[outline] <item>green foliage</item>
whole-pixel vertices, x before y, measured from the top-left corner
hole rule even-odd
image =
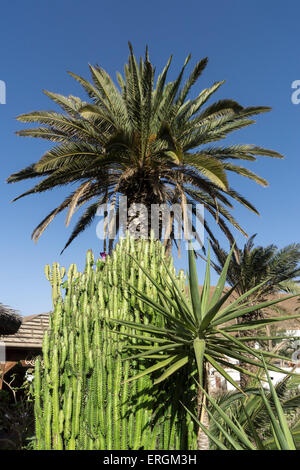
[[[253,365],[260,369],[264,367],[260,354],[266,359],[268,369],[273,370],[281,370],[272,364],[271,359],[282,358],[278,355],[264,351],[260,352],[239,340],[235,335],[241,331],[249,330],[286,319],[286,317],[271,318],[263,321],[259,320],[241,324],[231,324],[230,322],[250,313],[258,308],[264,308],[279,303],[283,299],[278,299],[254,305],[249,301],[249,297],[262,286],[256,286],[237,298],[226,307],[225,302],[231,295],[236,286],[223,293],[232,250],[227,258],[217,284],[210,298],[210,254],[208,253],[207,267],[202,292],[200,297],[194,253],[190,244],[189,257],[189,295],[188,299],[180,290],[176,278],[164,263],[167,274],[167,279],[163,279],[169,289],[162,288],[163,278],[155,279],[150,272],[137,261],[136,263],[158,292],[158,301],[153,300],[147,293],[128,282],[128,286],[141,301],[153,309],[164,321],[164,326],[159,328],[152,324],[146,324],[119,319],[110,319],[110,323],[131,329],[131,333],[116,331],[122,336],[134,336],[138,342],[134,347],[134,354],[126,357],[129,362],[139,360],[144,370],[136,375],[129,378],[128,382],[147,376],[159,371],[161,375],[153,383],[158,384],[168,379],[189,366],[191,376],[198,374],[199,387],[194,398],[197,398],[197,410],[196,414],[199,424],[197,436],[197,449],[207,448],[207,440],[202,431],[207,418],[205,403],[208,387],[207,367],[211,366],[216,370],[228,381],[241,391],[239,386],[226,371],[226,367],[237,370],[250,377],[255,378],[254,374],[245,368],[244,364]],[[238,359],[239,365],[231,363],[230,359]],[[152,358],[152,363],[148,368],[145,362]]]
[[[39,127],[17,131],[18,135],[45,139],[55,144],[35,163],[9,177],[8,183],[37,178],[40,182],[15,199],[31,194],[40,193],[73,183],[78,185],[76,189],[42,220],[31,236],[36,241],[56,216],[67,209],[67,226],[77,207],[87,205],[64,248],[93,222],[99,205],[106,203],[114,205],[118,214],[120,194],[128,197],[128,206],[136,202],[143,203],[149,208],[151,204],[200,203],[208,210],[205,227],[212,237],[208,222],[210,216],[231,241],[233,238],[226,221],[245,234],[230,212],[234,200],[257,213],[255,207],[241,195],[229,186],[227,174],[232,172],[266,186],[267,182],[246,168],[230,163],[238,160],[255,161],[258,155],[281,158],[277,152],[252,145],[233,145],[225,147],[212,144],[225,138],[232,132],[243,128],[255,122],[251,117],[270,111],[268,107],[244,107],[231,99],[223,99],[205,107],[206,103],[224,82],[219,81],[190,97],[191,88],[196,85],[207,64],[207,58],[198,61],[184,82],[184,73],[190,60],[188,56],[177,78],[168,82],[167,76],[171,61],[171,57],[155,82],[155,68],[149,60],[148,50],[138,64],[130,44],[130,55],[124,71],[124,77],[118,74],[118,87],[101,66],[90,66],[92,83],[74,73],[69,74],[80,83],[88,95],[90,103],[73,96],[66,96],[46,91],[46,95],[60,107],[62,111],[34,111],[17,117],[22,123],[38,123]]]
[[[194,253],[190,245],[189,256],[189,278],[190,294],[187,299],[179,288],[176,278],[163,260],[164,267],[167,273],[167,280],[160,273],[158,280],[136,260],[136,263],[158,292],[158,301],[154,300],[142,290],[128,282],[128,286],[135,295],[146,305],[152,308],[158,316],[165,320],[165,326],[158,328],[152,324],[145,324],[119,319],[110,319],[110,323],[128,327],[141,333],[148,333],[147,338],[134,335],[139,341],[134,347],[136,353],[127,358],[130,362],[137,359],[141,361],[151,358],[155,359],[155,364],[145,370],[137,376],[152,374],[153,370],[160,370],[162,374],[155,383],[166,379],[190,362],[198,372],[200,385],[202,386],[205,361],[213,367],[227,380],[237,388],[239,387],[226,372],[225,367],[233,368],[255,378],[251,372],[236,364],[230,363],[230,359],[237,359],[245,364],[255,365],[260,369],[264,367],[260,357],[262,353],[269,370],[285,372],[272,364],[271,359],[282,359],[279,355],[266,351],[260,351],[248,346],[235,335],[241,331],[249,330],[284,320],[299,317],[300,315],[255,320],[248,323],[236,324],[229,323],[257,309],[264,308],[280,303],[283,299],[272,300],[255,305],[249,303],[249,297],[262,287],[257,285],[225,306],[227,300],[235,289],[236,285],[224,294],[224,288],[228,269],[232,254],[232,249],[227,258],[217,284],[210,298],[210,255],[208,254],[207,268],[202,291],[200,296]],[[127,332],[119,331],[120,336],[129,336]],[[168,286],[167,290],[161,287],[163,282]],[[128,380],[134,380],[134,376]],[[286,299],[294,296],[290,295]]]
[[[210,448],[224,450],[295,450],[299,445],[299,410],[300,396],[295,394],[287,394],[287,377],[274,388],[267,369],[265,366],[265,372],[270,391],[266,391],[260,383],[260,388],[253,388],[245,391],[244,395],[234,392],[220,398],[213,398],[204,391],[208,402],[207,411],[210,417],[210,425],[209,429],[202,427],[210,440]],[[292,423],[287,414],[291,415],[292,410],[296,416]],[[198,422],[197,416],[193,416],[194,420]]]
[[[232,286],[237,285],[237,291],[241,295],[257,285],[263,283],[261,287],[255,292],[254,299],[258,302],[277,292],[299,293],[299,283],[294,281],[300,274],[300,244],[291,244],[279,250],[275,245],[264,246],[254,246],[254,239],[256,235],[252,235],[243,248],[235,248],[234,253],[230,261],[229,268],[227,274],[227,282]],[[229,254],[217,244],[213,242],[212,246],[217,257],[218,264],[214,264],[216,271],[220,273]]]
[[[271,419],[267,409],[266,409],[260,388],[254,386],[244,390],[246,396],[236,391],[220,395],[215,398],[216,402],[229,417],[241,426],[250,439],[253,433],[252,428],[253,426],[257,433],[264,442],[264,448],[272,449],[276,447],[276,443],[272,434]],[[295,377],[291,378],[288,375],[275,386],[276,393],[287,420],[297,448],[299,449],[300,445],[299,432],[300,404],[300,397],[298,387],[293,384]],[[230,430],[213,405],[209,407],[214,418],[210,423],[210,432],[221,440],[227,446],[231,445],[225,437],[221,435],[216,422],[223,425],[230,434]],[[272,410],[276,412],[274,401],[270,391],[265,391],[266,398]],[[219,448],[211,441],[211,449]],[[299,382],[299,377],[296,378]]]
[[[51,283],[52,289],[52,299],[53,305],[55,304],[57,300],[61,295],[61,289],[62,279],[64,278],[65,274],[65,268],[59,268],[59,264],[57,263],[53,263],[53,265],[52,272],[50,265],[46,265],[45,268],[45,273],[47,280]]]
[[[230,254],[213,295],[209,299],[210,279],[208,261],[203,290],[200,296],[193,250],[189,251],[190,274],[189,278],[190,296],[186,297],[184,272],[176,276],[171,257],[165,257],[163,247],[159,241],[133,240],[128,235],[104,261],[97,260],[95,265],[92,251],[87,252],[85,271],[80,274],[74,264],[69,267],[67,280],[62,284],[63,271],[55,263],[51,275],[49,266],[46,271],[54,290],[54,311],[50,318],[50,332],[45,334],[43,344],[43,359],[36,362],[34,386],[36,434],[36,449],[96,449],[101,450],[154,449],[196,449],[197,434],[192,419],[181,404],[188,405],[198,392],[193,378],[199,379],[200,387],[207,387],[206,364],[210,364],[237,387],[224,368],[229,366],[253,376],[238,365],[229,363],[231,357],[263,368],[261,352],[269,370],[282,371],[270,362],[279,355],[250,348],[234,335],[241,328],[256,328],[262,325],[261,321],[240,326],[229,322],[258,307],[248,306],[247,299],[260,285],[240,297],[228,306],[224,306],[230,292],[223,294]],[[281,321],[284,317],[265,320],[263,324]],[[193,413],[199,416],[195,400]],[[275,305],[280,299],[262,305]]]
[[[9,391],[4,390],[0,390],[0,450],[28,450],[32,449],[34,440],[34,417],[33,402],[30,396],[29,389],[29,383],[25,380],[23,384],[18,387],[14,385],[15,374],[14,374],[9,384]]]
[[[300,244],[291,244],[279,250],[275,245],[264,246],[254,246],[254,239],[256,235],[253,235],[244,246],[243,248],[234,248],[234,254],[230,261],[226,279],[230,286],[236,286],[236,294],[241,295],[260,284],[260,288],[254,291],[249,300],[257,307],[237,320],[240,323],[248,323],[249,321],[262,319],[273,311],[280,315],[286,315],[293,312],[289,312],[280,304],[272,305],[262,308],[258,305],[268,300],[280,292],[300,294],[299,283],[295,280],[300,274]],[[218,264],[212,263],[217,272],[220,273],[226,261],[228,254],[225,250],[220,247],[218,243],[213,242],[212,246],[217,258]],[[254,346],[254,338],[258,333],[254,330],[242,330],[237,334],[240,338],[248,336],[248,345]],[[243,373],[241,376],[241,383],[243,387],[247,386],[248,379]],[[257,340],[263,347],[270,346],[265,340]],[[270,336],[270,327],[268,327],[268,336]],[[244,366],[251,370],[251,366]]]
[[[99,260],[95,264],[92,252],[88,251],[84,273],[78,273],[75,264],[69,268],[66,281],[60,286],[66,290],[63,295],[57,297],[50,320],[50,332],[45,334],[43,345],[43,358],[36,362],[34,386],[36,442],[36,449],[86,449],[109,450],[150,449],[195,449],[195,433],[193,423],[178,401],[189,402],[191,398],[188,371],[166,385],[153,387],[150,377],[143,377],[129,384],[129,377],[138,371],[138,361],[124,362],[122,358],[129,345],[133,349],[139,341],[134,335],[126,339],[112,331],[108,324],[111,319],[133,320],[139,324],[151,324],[160,329],[164,322],[149,305],[145,305],[127,286],[127,278],[135,286],[143,290],[153,299],[158,299],[158,291],[143,272],[144,268],[151,271],[154,278],[167,278],[167,269],[176,275],[171,258],[164,259],[164,249],[160,242],[141,240],[137,242],[128,237],[119,243],[111,256],[107,256],[105,263]],[[181,272],[176,278],[182,292],[185,286],[185,278]],[[129,332],[126,326],[122,326],[118,333]],[[139,260],[140,267],[133,261],[131,255]],[[168,290],[167,283],[161,283],[162,288]]]

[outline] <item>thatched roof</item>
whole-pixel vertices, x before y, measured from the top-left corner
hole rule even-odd
[[[0,303],[0,335],[11,335],[16,333],[21,325],[22,321],[22,319],[18,313],[12,309]]]

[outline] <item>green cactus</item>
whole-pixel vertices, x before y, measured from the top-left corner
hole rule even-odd
[[[129,279],[133,285],[143,289],[157,301],[158,297],[156,289],[130,256],[134,257],[146,268],[150,268],[153,276],[161,283],[168,276],[163,265],[164,248],[159,241],[151,240],[135,241],[127,237],[119,242],[111,256],[107,256],[104,266],[88,250],[84,272],[78,273],[76,265],[71,265],[67,272],[67,280],[61,284],[66,271],[56,263],[45,268],[45,273],[52,286],[53,311],[50,322],[50,333],[45,333],[43,344],[43,362],[36,361],[34,388],[37,449],[96,449],[101,450],[158,449],[192,449],[194,444],[193,422],[185,413],[179,401],[185,378],[181,378],[167,390],[157,387],[157,396],[149,395],[151,382],[148,375],[133,382],[126,382],[138,365],[123,360],[123,352],[138,341],[134,336],[131,341],[116,333],[108,323],[109,318],[115,318],[140,322],[153,322],[162,327],[162,319],[157,320],[151,307],[142,303],[124,283]],[[183,292],[185,288],[185,276],[181,271],[178,276],[178,285]],[[170,271],[174,271],[171,258],[168,262]],[[175,403],[168,401],[169,396],[176,398]],[[121,326],[122,332],[127,327]],[[62,297],[61,288],[65,291]],[[168,289],[167,283],[163,288]]]
[[[45,269],[45,273],[46,277],[51,284],[52,288],[52,299],[53,305],[55,305],[57,301],[61,296],[61,289],[62,281],[65,275],[66,271],[64,267],[59,268],[59,264],[57,263],[53,263],[52,270],[51,272],[51,268],[50,265],[46,265]]]

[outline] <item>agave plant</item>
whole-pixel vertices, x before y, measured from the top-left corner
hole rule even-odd
[[[19,121],[27,123],[38,123],[38,127],[17,131],[18,135],[45,139],[55,144],[37,161],[7,178],[9,183],[38,178],[38,183],[15,199],[51,190],[57,187],[73,184],[78,185],[34,230],[32,237],[35,242],[57,215],[67,209],[66,226],[78,207],[85,206],[85,210],[75,226],[65,247],[89,226],[96,216],[98,207],[104,203],[114,207],[118,217],[120,196],[128,197],[128,207],[136,203],[143,203],[149,209],[152,204],[203,204],[207,212],[232,241],[233,239],[227,222],[245,234],[231,214],[232,203],[237,202],[257,213],[253,205],[229,185],[227,175],[233,172],[266,187],[267,181],[243,166],[237,165],[236,161],[255,161],[258,155],[281,158],[277,152],[254,145],[217,146],[212,144],[225,138],[229,133],[255,123],[252,117],[271,110],[265,106],[245,107],[230,99],[224,99],[206,106],[207,102],[225,81],[219,81],[200,91],[194,99],[189,97],[192,88],[198,81],[207,64],[207,58],[198,61],[184,83],[184,73],[190,60],[188,56],[177,78],[168,82],[167,77],[172,57],[168,61],[161,73],[155,81],[155,68],[149,59],[148,51],[138,64],[130,44],[130,54],[124,76],[117,74],[118,85],[101,66],[90,66],[92,82],[71,73],[87,93],[90,101],[83,101],[79,98],[46,91],[46,95],[61,107],[62,111],[36,111],[18,116]],[[206,220],[204,225],[212,238],[212,233]]]
[[[232,253],[230,252],[212,296],[210,298],[210,255],[208,249],[208,260],[203,288],[200,296],[194,253],[190,248],[189,253],[189,295],[187,296],[179,289],[178,282],[166,266],[168,277],[165,281],[171,293],[167,293],[161,287],[159,282],[155,281],[149,272],[139,265],[150,281],[156,286],[159,295],[160,303],[156,302],[129,282],[129,286],[140,300],[154,309],[156,313],[165,319],[165,328],[159,328],[149,324],[116,320],[111,320],[112,324],[124,325],[133,332],[124,333],[115,328],[115,333],[134,337],[138,342],[133,346],[127,346],[138,350],[135,354],[127,356],[127,361],[153,359],[153,364],[128,380],[134,380],[147,374],[155,374],[159,371],[160,375],[155,378],[154,385],[167,379],[189,364],[192,368],[192,374],[197,374],[199,385],[197,392],[197,418],[201,424],[198,435],[198,449],[207,446],[207,438],[201,427],[207,425],[208,417],[205,409],[208,387],[208,367],[213,367],[227,380],[243,393],[239,386],[229,375],[225,368],[232,368],[253,378],[257,377],[253,373],[245,369],[239,364],[232,364],[231,360],[237,360],[245,364],[251,364],[260,368],[264,367],[260,354],[265,358],[267,367],[271,370],[285,372],[271,363],[271,359],[282,357],[267,351],[259,351],[245,345],[244,341],[236,336],[241,330],[257,328],[269,324],[290,318],[298,317],[299,315],[279,317],[253,321],[242,324],[232,322],[258,308],[258,305],[249,305],[248,298],[262,286],[256,286],[227,305],[226,302],[235,290],[235,286],[223,293],[228,269]],[[261,303],[259,309],[281,302],[282,298]]]
[[[265,391],[261,383],[259,388],[251,390],[247,393],[246,397],[236,393],[232,394],[222,403],[208,395],[204,389],[203,392],[207,398],[208,404],[207,411],[211,421],[210,429],[205,428],[198,418],[186,408],[210,440],[211,448],[222,450],[295,450],[299,444],[300,427],[299,414],[292,428],[285,414],[289,410],[299,410],[300,396],[285,397],[285,393],[288,376],[279,384],[275,388],[266,366],[265,371],[270,392]],[[233,403],[238,400],[237,408],[233,410]]]

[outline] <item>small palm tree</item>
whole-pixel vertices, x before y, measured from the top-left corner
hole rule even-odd
[[[193,414],[186,408],[210,440],[210,448],[222,450],[294,450],[299,449],[299,407],[300,395],[286,396],[286,384],[288,376],[274,388],[267,369],[265,371],[270,392],[265,391],[261,383],[259,388],[252,389],[243,394],[235,392],[222,399],[214,399],[205,392],[208,403],[208,413],[211,419],[210,428],[205,428]]]
[[[203,205],[229,239],[234,240],[226,222],[245,233],[229,212],[234,200],[257,213],[255,207],[228,184],[227,173],[232,172],[251,179],[265,186],[268,182],[242,166],[236,165],[237,160],[254,161],[258,155],[282,158],[277,152],[252,145],[215,146],[211,144],[225,138],[230,133],[253,123],[252,116],[269,111],[269,107],[244,107],[230,99],[220,100],[204,108],[208,100],[224,82],[220,81],[203,90],[194,98],[188,98],[191,88],[198,80],[207,64],[206,57],[197,63],[185,83],[182,83],[185,69],[190,59],[189,55],[175,81],[166,82],[167,75],[171,62],[171,57],[154,85],[155,69],[149,60],[148,51],[138,64],[130,44],[129,62],[125,66],[125,78],[117,73],[118,87],[101,66],[90,67],[93,84],[76,74],[70,73],[84,88],[93,103],[88,103],[76,97],[62,95],[46,91],[46,95],[62,108],[63,112],[49,111],[37,111],[19,116],[19,121],[30,123],[40,123],[39,127],[18,131],[18,135],[45,139],[55,143],[54,147],[45,153],[39,161],[10,176],[7,181],[11,183],[33,178],[43,178],[35,186],[16,198],[47,191],[57,187],[77,183],[77,188],[52,211],[33,231],[32,237],[36,242],[55,216],[67,209],[66,226],[77,208],[86,205],[86,210],[80,218],[64,248],[92,223],[100,205],[107,204],[115,208],[118,221],[120,196],[127,196],[128,208],[137,203],[143,203],[149,210],[152,204],[181,204],[184,211],[187,203]],[[210,226],[205,220],[205,228],[214,240]]]
[[[210,299],[210,258],[209,253],[203,290],[200,297],[194,253],[190,248],[189,253],[189,281],[190,293],[188,297],[180,290],[176,279],[165,266],[170,278],[164,281],[172,294],[166,293],[147,271],[139,264],[140,268],[157,288],[159,295],[160,302],[155,302],[144,293],[128,282],[129,286],[141,301],[148,305],[165,320],[165,328],[159,328],[152,325],[133,322],[110,319],[111,323],[128,327],[131,333],[112,330],[117,334],[135,338],[139,341],[131,347],[138,353],[126,358],[132,361],[153,358],[154,364],[128,380],[134,380],[145,375],[161,372],[160,376],[155,380],[154,384],[160,383],[187,366],[191,367],[199,383],[197,394],[197,418],[201,424],[198,435],[198,449],[207,447],[208,443],[206,435],[203,431],[202,426],[207,426],[208,418],[205,408],[206,396],[208,389],[208,369],[211,365],[227,380],[241,391],[238,385],[226,371],[226,368],[233,368],[253,378],[257,377],[239,365],[230,363],[233,358],[263,369],[264,365],[261,359],[261,353],[267,360],[267,367],[271,370],[283,371],[272,364],[270,359],[280,357],[270,352],[260,351],[247,346],[244,342],[236,337],[241,330],[247,328],[251,329],[262,325],[261,321],[252,321],[245,325],[232,324],[231,321],[255,310],[257,306],[249,305],[248,298],[262,286],[256,286],[238,298],[228,306],[223,306],[236,288],[236,285],[223,295],[224,287],[232,252],[229,254],[214,292]],[[260,309],[281,302],[282,298],[258,304]],[[264,319],[264,325],[286,319],[288,317],[278,317],[274,319]]]
[[[274,244],[265,247],[261,246],[255,246],[254,241],[256,233],[249,238],[243,249],[235,248],[229,266],[227,274],[227,282],[232,286],[237,284],[236,293],[240,295],[257,285],[264,282],[263,286],[254,294],[253,299],[259,301],[266,300],[269,296],[279,292],[291,292],[299,289],[299,281],[294,280],[300,276],[300,243],[294,243],[280,249]],[[212,242],[212,247],[217,258],[218,264],[213,263],[215,270],[220,274],[229,254],[216,243]]]
[[[271,449],[277,447],[272,434],[271,417],[264,404],[261,389],[256,386],[244,391],[246,396],[238,391],[235,391],[217,396],[214,400],[226,414],[229,417],[240,425],[245,433],[251,440],[252,436],[252,424],[258,435],[264,442],[265,447]],[[292,381],[290,376],[286,375],[284,379],[274,386],[279,401],[286,418],[296,446],[299,450],[300,442],[299,426],[300,410],[300,396],[297,388],[290,385]],[[209,408],[214,418],[210,423],[210,432],[215,436],[220,436],[220,430],[218,426],[221,423],[231,435],[231,430],[227,427],[226,423],[222,418],[220,421],[220,415],[212,404]],[[276,412],[275,404],[272,396],[272,392],[264,389],[266,398],[272,410]],[[228,447],[230,444],[224,435],[220,438]],[[212,443],[213,448],[219,447]]]
[[[294,280],[300,275],[300,244],[291,244],[279,250],[274,244],[265,247],[254,245],[255,234],[248,240],[243,249],[235,248],[234,253],[229,264],[226,279],[230,286],[236,286],[235,295],[242,295],[247,292],[255,286],[261,283],[261,287],[254,292],[248,300],[254,305],[264,302],[277,293],[282,292],[290,293],[291,292],[300,294],[299,281]],[[228,253],[220,247],[218,243],[212,242],[212,246],[217,259],[218,264],[212,263],[217,273],[221,273],[228,257]],[[258,320],[264,317],[264,310],[257,308],[236,320],[241,324],[250,321],[254,319]],[[240,337],[249,337],[249,344],[254,345],[254,341],[251,342],[251,337],[256,335],[256,331],[244,329],[239,333]],[[247,376],[241,375],[241,386],[246,387],[248,380]],[[288,313],[281,307],[280,309],[281,313]]]

